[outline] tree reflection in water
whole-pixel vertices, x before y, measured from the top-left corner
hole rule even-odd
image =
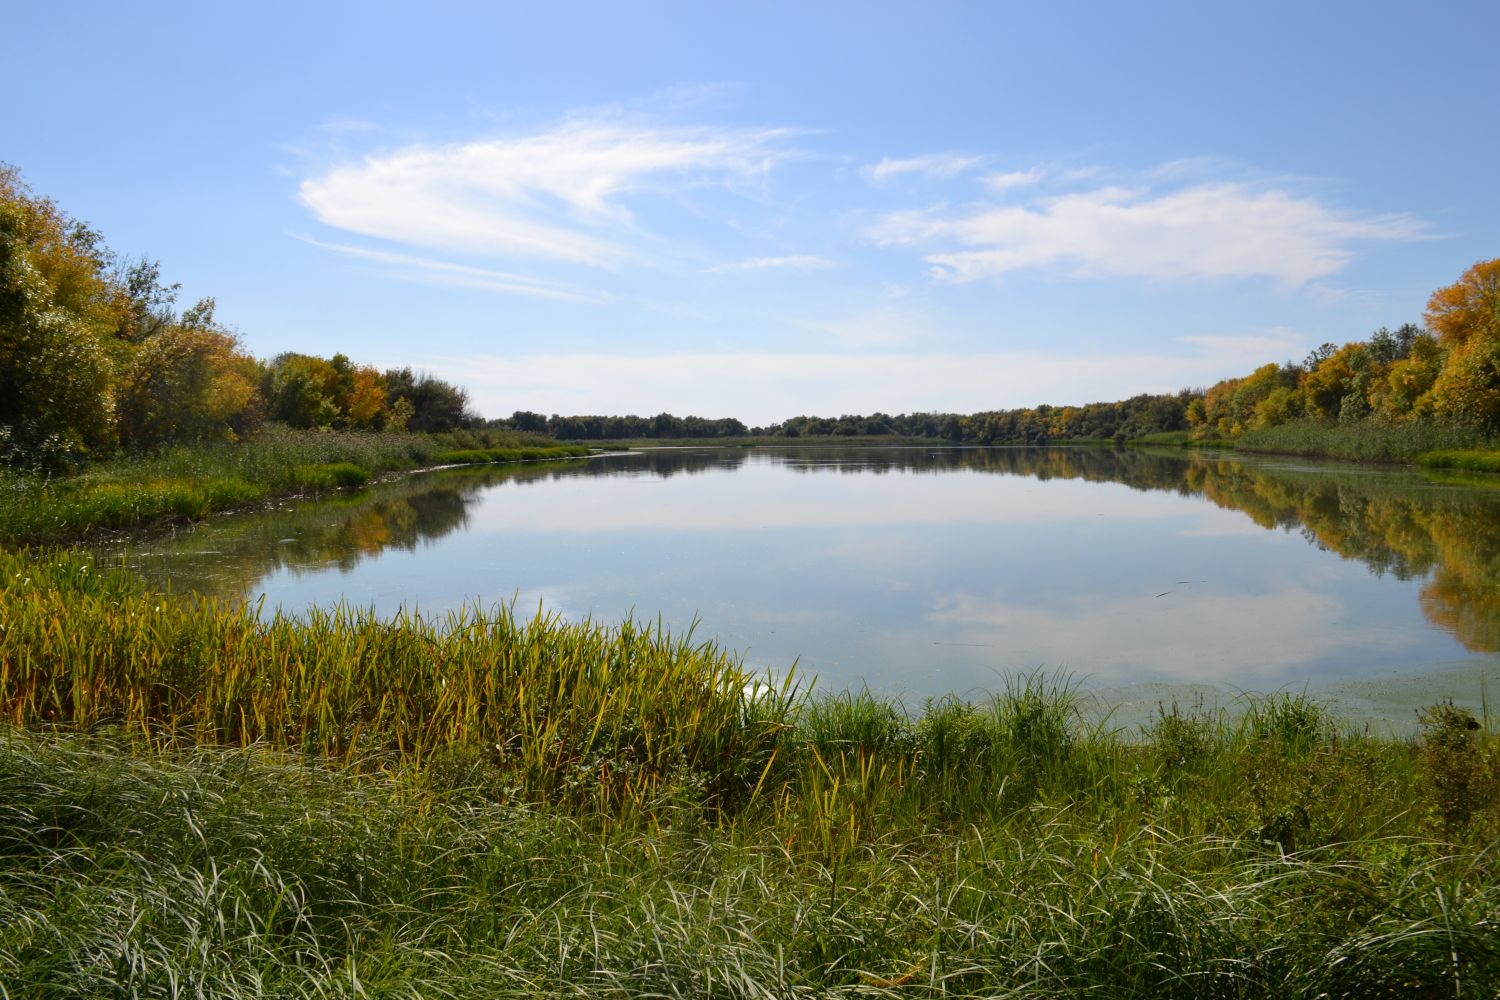
[[[658,449],[573,462],[501,468],[451,470],[403,478],[352,496],[293,504],[283,509],[217,520],[192,532],[138,546],[127,558],[155,580],[170,576],[174,587],[230,599],[255,592],[257,583],[273,571],[349,571],[361,561],[390,549],[410,550],[466,527],[475,500],[492,488],[518,489],[580,477],[669,477],[735,470],[753,462],[782,465],[801,475],[972,472],[998,475],[1120,483],[1134,489],[1201,497],[1225,509],[1241,512],[1262,528],[1295,531],[1320,548],[1365,564],[1373,574],[1425,580],[1418,599],[1425,618],[1478,654],[1500,650],[1500,479],[1447,479],[1414,471],[1236,457],[1223,453],[1094,448],[812,447],[789,449]]]

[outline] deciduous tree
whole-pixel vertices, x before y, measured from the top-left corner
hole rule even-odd
[[[76,225],[48,199],[33,196],[14,169],[0,164],[0,462],[54,464],[85,453],[107,450],[114,444],[112,387],[115,367],[106,340],[118,324],[121,295],[104,276],[97,235],[87,227]]]
[[[1437,411],[1453,419],[1491,429],[1500,428],[1500,258],[1476,263],[1456,282],[1432,293],[1424,319],[1447,349],[1447,359],[1431,390]]]

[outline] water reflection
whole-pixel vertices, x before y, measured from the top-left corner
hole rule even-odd
[[[1195,680],[1255,677],[1274,683],[1340,670],[1405,667],[1500,649],[1500,490],[1412,472],[1198,453],[1071,449],[809,447],[798,449],[668,449],[506,469],[453,470],[385,483],[358,496],[214,522],[180,538],[157,540],[129,557],[150,575],[221,597],[257,596],[292,607],[344,598],[385,611],[406,603],[437,611],[468,599],[541,601],[560,611],[606,619],[661,612],[677,628],[701,614],[713,635],[772,664],[796,659],[839,684],[862,681],[930,694],[988,685],[1001,670],[1057,665],[1103,677]]]
[[[124,557],[145,575],[180,592],[193,591],[223,600],[258,595],[262,581],[279,570],[295,573],[351,572],[364,560],[391,550],[414,552],[427,543],[466,528],[470,509],[478,495],[502,482],[518,486],[576,473],[585,463],[580,461],[529,465],[513,468],[457,468],[384,482],[353,496],[290,502],[268,512],[224,518],[123,550]]]

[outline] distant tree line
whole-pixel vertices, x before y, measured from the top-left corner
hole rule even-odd
[[[745,435],[793,438],[906,437],[983,444],[1041,444],[1064,441],[1138,438],[1156,433],[1185,431],[1200,439],[1233,439],[1248,430],[1308,419],[1332,423],[1371,421],[1386,425],[1428,421],[1474,428],[1500,435],[1500,258],[1476,263],[1454,283],[1431,294],[1421,327],[1411,323],[1375,331],[1367,340],[1322,345],[1299,362],[1268,363],[1246,376],[1224,379],[1206,390],[1187,388],[1173,394],[1139,394],[1124,401],[986,411],[969,414],[927,412],[893,415],[800,416],[762,427],[747,427],[737,420],[659,415],[653,417],[547,416],[522,410],[496,424],[572,440],[735,437]]]
[[[545,415],[529,411],[516,411],[510,418],[491,421],[490,426],[547,434],[559,439],[577,441],[642,439],[711,439],[737,437],[761,433],[760,429],[749,428],[742,421],[732,418],[710,419],[695,416],[677,417],[665,412],[653,417],[589,415],[573,416]]]
[[[338,354],[329,359],[289,352],[261,362],[243,349],[236,334],[215,320],[215,300],[206,297],[183,311],[175,309],[179,285],[165,283],[154,260],[124,260],[105,245],[99,233],[31,192],[14,168],[0,165],[0,464],[53,467],[83,458],[150,449],[179,442],[238,439],[270,419],[301,428],[438,431],[477,424],[463,389],[406,368],[382,372]]]
[[[946,440],[955,443],[1008,444],[1128,437],[1187,429],[1186,408],[1195,399],[1201,399],[1202,392],[1186,389],[1176,394],[1140,395],[1118,402],[988,411],[971,414],[924,412],[894,415],[879,413],[833,417],[799,416],[765,426],[750,427],[734,418],[708,419],[694,416],[678,417],[665,413],[651,417],[629,416],[548,416],[528,411],[518,411],[509,418],[492,422],[494,426],[549,434],[563,440],[710,439],[748,436],[798,438],[896,437]]]

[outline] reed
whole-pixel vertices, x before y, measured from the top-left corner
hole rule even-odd
[[[1188,431],[1163,431],[1128,439],[1124,442],[1127,446],[1144,447],[1222,448],[1231,449],[1236,445],[1232,440],[1221,438],[1196,438]]]
[[[1441,450],[1485,449],[1490,437],[1478,429],[1430,421],[1418,421],[1402,424],[1384,424],[1371,419],[1342,423],[1304,419],[1279,425],[1247,431],[1235,439],[1234,447],[1242,451],[1305,455],[1360,461],[1412,463],[1423,453]]]
[[[108,725],[154,746],[261,745],[377,767],[395,759],[418,763],[457,746],[477,750],[490,766],[515,777],[531,795],[577,801],[595,796],[604,810],[649,803],[675,782],[708,779],[714,799],[743,797],[760,775],[744,765],[766,757],[792,693],[786,685],[761,699],[759,721],[745,722],[744,674],[734,657],[716,647],[629,621],[610,629],[541,612],[523,623],[509,606],[463,609],[435,622],[408,613],[384,622],[369,612],[343,607],[293,617],[152,592],[119,572],[102,572],[89,558],[66,552],[4,553],[0,553],[0,603],[6,611],[0,638],[0,717],[20,726],[63,724],[85,731]]]

